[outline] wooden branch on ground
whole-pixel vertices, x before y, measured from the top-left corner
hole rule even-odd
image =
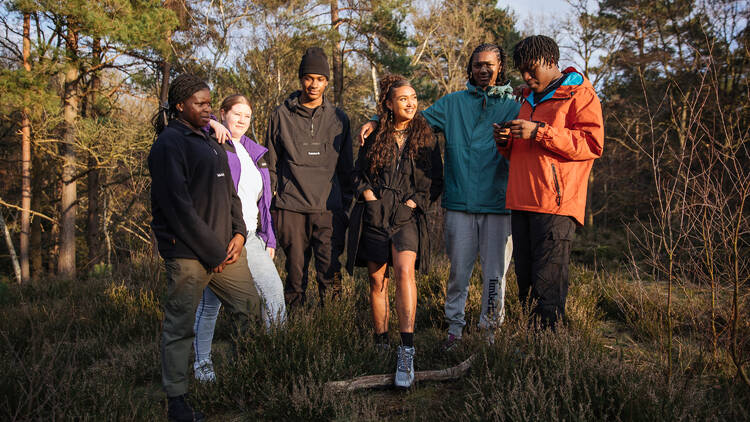
[[[326,389],[335,392],[352,391],[362,389],[384,387],[392,386],[394,382],[394,374],[381,374],[356,377],[348,380],[336,381],[331,381],[325,384]],[[442,381],[460,378],[466,374],[469,370],[476,355],[472,355],[467,359],[456,366],[440,370],[419,371],[415,372],[415,382],[422,381]]]

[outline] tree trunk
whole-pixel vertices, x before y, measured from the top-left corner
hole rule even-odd
[[[24,105],[22,114],[21,131],[21,170],[22,188],[20,248],[20,266],[21,282],[28,282],[30,278],[29,257],[30,231],[31,187],[31,139],[29,112],[28,106]],[[30,13],[24,13],[23,18],[23,65],[26,72],[31,72],[30,57]],[[25,103],[28,104],[28,96]]]
[[[12,240],[12,238],[7,227],[3,214],[0,211],[0,231],[2,231],[4,235],[11,259],[13,266],[14,272],[16,279],[19,284],[22,282],[21,274],[21,270]]]
[[[585,206],[585,216],[586,214],[585,222],[588,227],[593,227],[594,222],[594,218],[592,210],[592,206],[593,186],[595,178],[594,175],[594,169],[592,168],[589,175],[588,180],[588,184],[586,201]]]
[[[35,279],[39,279],[44,272],[43,261],[42,230],[43,232],[42,219],[38,217],[32,217],[30,227],[31,231],[30,238],[30,259],[31,273]],[[31,209],[37,210],[41,210],[41,189],[42,183],[38,180],[32,180],[32,198]],[[39,169],[38,160],[34,160],[34,168]]]
[[[67,56],[68,61],[66,65],[64,76],[63,110],[64,128],[62,148],[62,158],[63,162],[62,177],[60,230],[60,250],[58,258],[58,273],[65,278],[74,278],[76,274],[76,229],[77,191],[75,175],[76,171],[75,133],[79,102],[78,83],[79,74],[77,65],[78,37],[76,30],[68,26],[66,38]]]
[[[91,152],[88,159],[88,175],[87,179],[88,189],[87,232],[88,258],[87,266],[92,266],[98,263],[101,257],[100,226],[99,222],[101,218],[100,193],[100,172],[96,158]],[[87,117],[92,118],[98,117],[98,112],[96,108],[96,102],[101,83],[99,71],[93,73],[89,92],[86,97],[87,106],[85,110]],[[98,65],[101,52],[100,39],[96,38],[93,41],[92,53],[94,58],[94,65]]]
[[[374,60],[371,63],[371,75],[373,90],[373,102],[377,104],[379,92],[378,91],[378,75]],[[373,53],[373,58],[374,56],[373,50],[374,51],[372,43],[368,43],[368,46],[370,53]]]
[[[160,106],[168,101],[169,80],[171,69],[171,63],[166,59],[161,63],[162,73],[162,79],[160,91]]]
[[[333,36],[332,58],[334,91],[334,102],[336,106],[341,106],[343,93],[343,59],[339,39],[338,27],[340,23],[339,18],[338,0],[330,0],[331,27]]]

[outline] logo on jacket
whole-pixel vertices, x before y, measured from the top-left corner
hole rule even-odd
[[[318,151],[311,151],[307,153],[309,154],[307,155],[314,156],[319,156],[321,153]]]
[[[223,173],[217,173],[217,177],[225,177],[225,173],[221,172]]]

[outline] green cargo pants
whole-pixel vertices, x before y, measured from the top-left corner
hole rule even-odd
[[[206,269],[198,260],[177,258],[165,260],[168,288],[164,309],[164,315],[161,344],[162,384],[169,398],[187,393],[189,361],[194,334],[193,330],[196,311],[204,289],[208,285],[230,313],[235,332],[243,332],[248,326],[250,319],[261,321],[261,301],[248,267],[246,250],[244,248],[237,262],[227,266],[221,273],[213,273]]]

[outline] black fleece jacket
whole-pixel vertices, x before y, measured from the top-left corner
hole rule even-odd
[[[353,160],[349,118],[345,113],[324,98],[323,104],[315,109],[306,108],[299,103],[301,92],[297,90],[281,105],[276,108],[272,114],[266,136],[266,146],[269,151],[267,156],[271,179],[271,186],[274,193],[273,207],[299,212],[321,212],[327,210],[340,210],[348,207],[353,196],[352,183]]]
[[[214,268],[226,259],[226,249],[232,237],[236,234],[246,235],[240,200],[236,193],[232,180],[225,151],[212,137],[194,131],[180,121],[173,120],[162,132],[152,146],[148,159],[149,170],[152,178],[151,193],[152,214],[153,218],[151,225],[158,241],[159,251],[163,258],[182,258],[197,259],[207,268]]]

